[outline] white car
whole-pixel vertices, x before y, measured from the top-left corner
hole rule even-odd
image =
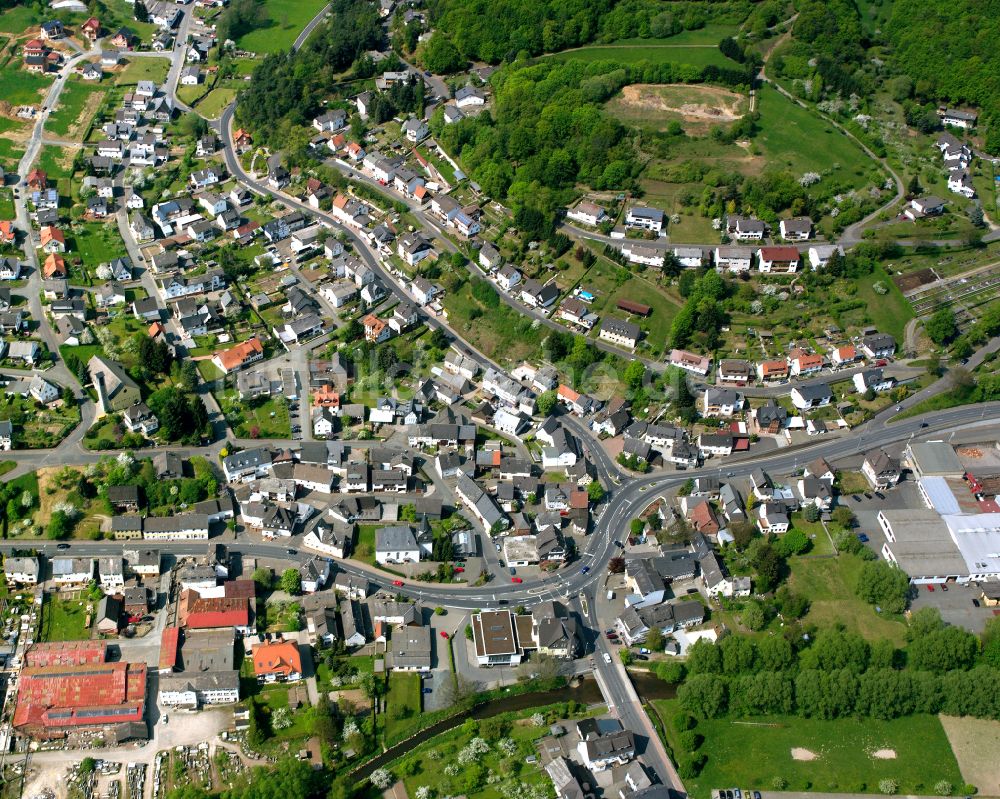
[[[611,656],[609,653],[605,652],[603,656],[605,663],[610,664],[612,661]]]

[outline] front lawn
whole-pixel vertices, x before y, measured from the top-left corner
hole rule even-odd
[[[414,725],[421,713],[422,707],[422,681],[419,674],[392,671],[389,675],[385,729],[386,739],[395,740],[400,738],[399,732]]]
[[[708,799],[712,788],[731,786],[766,791],[774,790],[878,793],[880,779],[896,780],[900,794],[931,794],[938,780],[958,786],[964,782],[940,720],[932,715],[916,715],[889,721],[849,718],[829,721],[780,716],[745,719],[716,719],[699,721],[696,730],[705,739],[700,751],[707,755],[707,763],[697,778],[684,780],[686,787],[694,799]],[[656,700],[652,703],[666,724],[668,741],[674,736],[670,721],[679,708],[678,700]]]
[[[357,530],[356,539],[353,546],[353,556],[354,558],[370,565],[375,565],[375,537],[376,525],[358,525]]]
[[[156,58],[133,58],[117,76],[114,84],[118,86],[127,85],[134,85],[143,80],[150,80],[159,85],[166,79],[170,64],[169,58],[160,59]]]
[[[45,594],[40,631],[40,641],[47,642],[85,640],[90,637],[90,631],[86,625],[88,600],[82,597],[77,599],[64,599],[54,594]]]
[[[235,388],[216,394],[216,398],[226,418],[227,422],[238,438],[290,438],[291,432],[287,401],[280,395],[272,397],[241,401]]]

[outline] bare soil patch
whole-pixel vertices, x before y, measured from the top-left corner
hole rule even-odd
[[[932,269],[928,268],[922,269],[900,275],[894,276],[893,280],[901,291],[906,294],[915,290],[924,285],[935,282],[938,278]]]
[[[894,760],[897,756],[895,750],[883,748],[873,752],[871,757],[881,760]]]
[[[634,84],[623,88],[620,94],[609,103],[616,115],[637,123],[665,127],[670,121],[680,121],[691,133],[703,130],[714,125],[731,123],[743,115],[748,107],[748,100],[745,96],[720,87],[671,84],[666,85],[646,84]]]
[[[1000,759],[996,755],[1000,748],[1000,722],[993,720],[965,717],[961,718],[941,715],[939,718],[956,759],[963,778],[966,782],[977,786],[981,792],[987,795],[996,795],[1000,786]]]
[[[794,761],[814,761],[819,757],[816,753],[808,749],[800,747],[795,747],[791,749],[791,755]]]

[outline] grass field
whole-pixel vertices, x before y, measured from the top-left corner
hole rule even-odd
[[[527,795],[527,790],[517,784],[522,783],[545,795],[550,791],[551,783],[545,771],[537,763],[524,765],[524,758],[535,753],[534,742],[548,732],[548,727],[534,727],[525,720],[515,720],[506,734],[517,746],[511,757],[507,757],[496,745],[496,738],[492,739],[489,751],[478,760],[481,768],[465,767],[454,778],[445,773],[445,765],[455,762],[457,755],[477,733],[464,726],[435,737],[415,748],[406,759],[408,763],[404,766],[393,769],[395,774],[407,774],[403,777],[409,797],[414,796],[419,787],[428,785],[435,796],[452,796],[461,794],[482,799],[495,799],[515,795]],[[487,784],[486,773],[496,773],[498,780],[493,784]]]
[[[787,99],[766,83],[758,92],[761,130],[754,141],[765,151],[770,167],[788,167],[796,176],[812,170],[824,175],[832,172],[833,179],[856,187],[868,183],[866,177],[872,168],[872,163],[860,148],[846,136],[813,114]]]
[[[86,267],[93,268],[100,264],[126,254],[126,250],[116,226],[112,224],[93,223],[79,223],[76,228],[67,239],[67,251],[71,252],[78,256]]]
[[[264,5],[268,18],[267,22],[261,27],[237,39],[237,48],[264,54],[289,49],[308,22],[325,6],[324,0],[265,0]]]
[[[806,624],[814,624],[820,627],[826,627],[841,623],[870,640],[885,638],[900,646],[904,643],[905,625],[901,622],[877,613],[872,606],[858,598],[855,593],[858,577],[863,564],[861,559],[852,555],[842,554],[834,558],[814,559],[804,557],[790,558],[789,563],[791,570],[789,586],[793,592],[809,599],[811,607],[802,621]]]
[[[880,331],[893,335],[899,343],[903,341],[905,326],[913,316],[912,308],[899,289],[882,268],[878,267],[872,274],[857,280],[858,298],[864,300],[872,322]],[[878,295],[873,288],[876,283],[881,283],[889,289],[888,294]]]
[[[75,136],[81,137],[97,109],[104,92],[102,87],[87,83],[80,81],[68,81],[60,94],[57,107],[46,121],[46,131],[57,137],[64,138]]]
[[[936,783],[942,779],[956,786],[963,782],[956,760],[938,717],[927,715],[917,715],[890,721],[852,718],[828,721],[776,716],[754,719],[720,719],[699,721],[697,732],[705,738],[701,749],[707,756],[707,763],[698,777],[684,782],[694,799],[708,799],[712,787],[729,786],[771,791],[779,777],[792,791],[857,792],[877,793],[880,779],[896,779],[900,793],[931,794]],[[652,703],[667,724],[679,707],[677,700],[657,700]],[[876,751],[887,755],[890,750],[895,757],[875,758]],[[792,749],[798,750],[800,760],[793,757]]]
[[[87,599],[63,599],[55,595],[46,595],[41,626],[40,640],[46,642],[81,640],[89,638],[89,630],[85,627]]]
[[[532,324],[529,319],[505,304],[500,304],[496,307],[484,308],[471,294],[469,284],[465,283],[458,291],[446,294],[443,301],[448,313],[449,323],[462,333],[465,338],[490,357],[516,362],[535,352],[543,337],[543,331]]]
[[[30,27],[41,23],[42,18],[34,7],[26,5],[17,5],[0,14],[0,32],[16,34],[22,34]]]
[[[697,30],[688,30],[667,38],[641,38],[625,39],[605,44],[596,44],[555,54],[549,57],[561,60],[577,60],[586,61],[611,60],[623,63],[637,63],[643,61],[680,63],[700,67],[712,64],[735,66],[734,62],[722,55],[718,47],[720,39],[735,34],[738,26],[734,24],[714,23]]]
[[[152,80],[159,86],[165,80],[170,66],[169,58],[134,58],[128,62],[124,69],[116,77],[115,86],[134,85],[141,80]]]
[[[621,282],[619,275],[631,274],[635,267],[617,267],[601,256],[598,261],[581,279],[580,285],[599,294],[592,306],[594,312],[629,320],[639,325],[644,332],[646,344],[657,354],[663,350],[674,317],[680,309],[680,305],[652,281],[657,270],[647,269],[643,277],[633,276]],[[627,314],[616,307],[618,300],[630,300],[648,305],[653,309],[649,317],[644,318]]]
[[[14,59],[9,62],[7,66],[0,71],[0,96],[13,106],[24,105],[41,105],[45,94],[52,82],[52,78],[30,73],[21,68],[21,63],[19,59]]]
[[[201,102],[198,103],[196,110],[204,117],[208,119],[216,119],[235,97],[236,91],[230,88],[217,88],[210,91]]]
[[[15,214],[15,206],[14,208],[12,193],[7,190],[2,190],[0,193],[0,220],[10,220],[14,218]]]
[[[664,63],[669,62],[688,65],[699,68],[711,65],[724,66],[736,66],[736,63],[724,56],[716,45],[680,44],[671,39],[636,40],[635,45],[622,42],[604,45],[592,45],[555,54],[548,57],[561,61],[573,60],[582,62],[611,61],[624,64],[633,64],[647,61],[653,63]]]

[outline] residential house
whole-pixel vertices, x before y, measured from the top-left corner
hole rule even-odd
[[[882,449],[866,453],[861,471],[875,489],[881,490],[895,486],[901,478],[901,470],[899,461]]]
[[[826,406],[834,399],[830,388],[826,383],[817,385],[806,385],[793,387],[791,393],[791,401],[798,410],[808,410]]]
[[[625,219],[625,226],[628,228],[645,230],[658,233],[662,231],[664,224],[664,214],[662,210],[652,208],[635,206],[630,208],[627,212]]]
[[[779,224],[779,230],[781,238],[787,241],[806,241],[812,236],[812,220],[807,217],[796,217],[789,219],[782,219]]]

